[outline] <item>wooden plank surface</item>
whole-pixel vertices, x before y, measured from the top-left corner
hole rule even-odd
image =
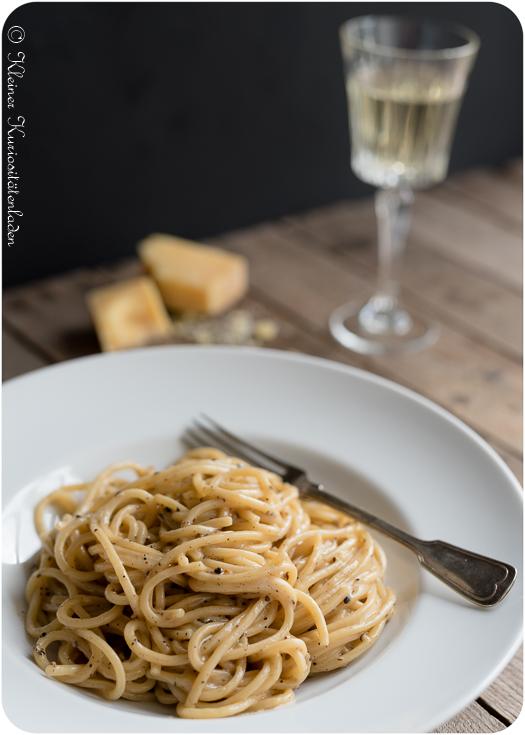
[[[415,354],[380,357],[361,357],[333,345],[330,355],[338,360],[365,367],[423,393],[450,410],[503,448],[518,454],[521,450],[521,368],[519,362],[508,358],[442,323],[441,337],[433,348]],[[296,232],[293,227],[269,225],[232,235],[224,237],[221,242],[250,258],[252,282],[262,293],[271,294],[272,301],[310,331],[314,330],[329,344],[333,344],[327,330],[327,319],[334,308],[350,298],[361,300],[371,289],[371,280],[305,244],[305,236]],[[435,316],[428,308],[407,298],[407,303],[422,314],[431,318]]]
[[[519,361],[522,353],[522,337],[521,294],[498,283],[486,275],[472,272],[459,264],[451,262],[439,253],[423,248],[415,236],[411,234],[402,273],[403,288],[412,301],[433,312],[439,321],[472,336]],[[341,259],[349,270],[373,279],[377,263],[375,247],[375,227],[373,202],[367,201],[340,205],[311,214],[306,218],[290,219],[304,245],[312,245],[332,255],[334,260]]]
[[[437,729],[436,732],[443,733],[457,732],[466,733],[479,733],[496,732],[505,729],[505,724],[490,714],[477,702],[474,702],[459,714]]]
[[[75,271],[66,277],[51,278],[34,285],[14,289],[4,297],[4,316],[10,328],[25,336],[29,345],[38,353],[47,356],[49,360],[55,362],[91,354],[100,350],[86,305],[85,297],[90,288],[135,276],[141,272],[140,264],[133,258],[103,269]],[[329,350],[320,338],[298,328],[280,313],[277,318],[279,333],[272,346],[278,349],[292,350],[326,356]],[[262,300],[258,299],[256,290],[238,306],[258,319],[275,317],[274,311]]]
[[[481,700],[495,710],[510,723],[514,721],[521,712],[523,693],[523,651],[521,648],[503,672],[490,686],[482,695]]]
[[[375,274],[375,218],[372,200],[344,202],[216,238],[216,243],[247,255],[250,261],[252,290],[241,306],[256,317],[269,317],[279,324],[279,336],[271,346],[319,355],[368,369],[412,388],[434,400],[471,425],[491,443],[519,478],[522,472],[521,403],[522,377],[521,216],[522,162],[512,162],[499,171],[479,171],[462,173],[441,187],[418,196],[403,278],[404,299],[410,308],[441,325],[441,337],[434,347],[417,354],[376,358],[357,355],[339,348],[328,333],[327,318],[332,309],[348,299],[362,299],[373,289]],[[98,345],[85,304],[85,294],[90,288],[137,274],[141,269],[135,258],[112,265],[79,271],[12,289],[4,294],[3,375],[6,379],[50,363],[96,352]],[[497,732],[515,720],[522,706],[522,663],[521,651],[492,685],[464,711],[439,728],[439,732]]]
[[[501,217],[497,216],[481,202],[467,197],[460,192],[452,192],[443,187],[431,192],[421,192],[416,195],[409,242],[421,249],[435,253],[456,266],[521,293],[522,275],[522,243],[520,219],[510,227],[502,227]],[[338,244],[343,248],[352,243],[354,248],[363,248],[375,240],[375,218],[372,200],[360,200],[356,202],[342,202],[290,220],[303,224],[307,230],[315,229],[325,240],[328,245]]]
[[[466,206],[459,196],[433,196],[428,193],[421,193],[416,197],[412,236],[426,247],[444,255],[454,263],[460,264],[520,291],[522,283],[522,240],[520,234],[502,228],[500,223],[483,216],[483,211],[481,207],[476,211]]]
[[[513,182],[516,187],[522,192],[523,180],[523,163],[522,159],[516,159],[509,162],[503,166],[501,172],[505,177],[509,181]]]
[[[18,339],[12,334],[4,328],[2,335],[2,379],[6,380],[10,379],[44,366],[48,363],[37,354],[27,347]]]
[[[522,194],[521,187],[516,185],[514,180],[504,175],[498,175],[482,170],[476,170],[463,173],[455,177],[445,184],[443,189],[454,196],[460,193],[475,202],[484,209],[488,208],[495,219],[500,222],[502,226],[509,228],[520,234],[522,223]]]

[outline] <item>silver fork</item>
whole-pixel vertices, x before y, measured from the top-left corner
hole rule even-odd
[[[239,437],[205,414],[184,433],[183,440],[189,447],[213,446],[257,466],[280,475],[284,481],[297,487],[302,496],[323,502],[347,514],[397,541],[415,553],[421,565],[446,584],[473,602],[484,607],[494,606],[504,598],[515,581],[517,571],[512,565],[466,550],[439,540],[424,541],[415,537],[362,509],[325,491],[323,486],[310,480],[304,470],[268,453]]]

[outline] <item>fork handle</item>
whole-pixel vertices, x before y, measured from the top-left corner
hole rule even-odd
[[[479,605],[486,607],[493,606],[504,598],[515,581],[517,571],[512,565],[484,556],[438,540],[427,541],[416,538],[387,522],[347,502],[328,493],[319,485],[309,481],[301,484],[300,489],[305,496],[325,503],[342,511],[399,542],[414,552],[422,565],[435,576],[465,597]]]

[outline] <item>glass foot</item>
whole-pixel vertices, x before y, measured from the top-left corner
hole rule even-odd
[[[328,323],[332,336],[344,347],[360,354],[379,355],[416,351],[426,348],[435,342],[439,334],[439,328],[434,324],[410,314],[405,310],[376,296],[365,304],[352,302],[343,305],[333,312]]]

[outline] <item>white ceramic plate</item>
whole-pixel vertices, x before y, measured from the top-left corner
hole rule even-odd
[[[455,418],[416,394],[369,374],[331,362],[295,354],[244,348],[162,347],[83,359],[48,368],[8,382],[4,389],[4,707],[16,725],[29,731],[225,732],[302,732],[429,731],[473,700],[503,668],[519,644],[522,618],[521,600],[522,501],[520,488],[512,474],[487,444]],[[32,510],[38,498],[66,479],[89,478],[106,464],[130,458],[163,466],[183,451],[178,439],[187,423],[202,410],[246,436],[306,467],[314,480],[423,538],[439,538],[515,564],[520,570],[515,587],[501,605],[491,610],[475,608],[419,568],[410,552],[381,537],[389,558],[388,581],[398,596],[397,612],[375,647],[347,669],[310,680],[300,687],[295,704],[268,712],[212,721],[172,720],[170,708],[126,702],[109,703],[88,692],[47,679],[33,663],[22,623],[23,591],[29,559],[39,546],[32,528]]]

